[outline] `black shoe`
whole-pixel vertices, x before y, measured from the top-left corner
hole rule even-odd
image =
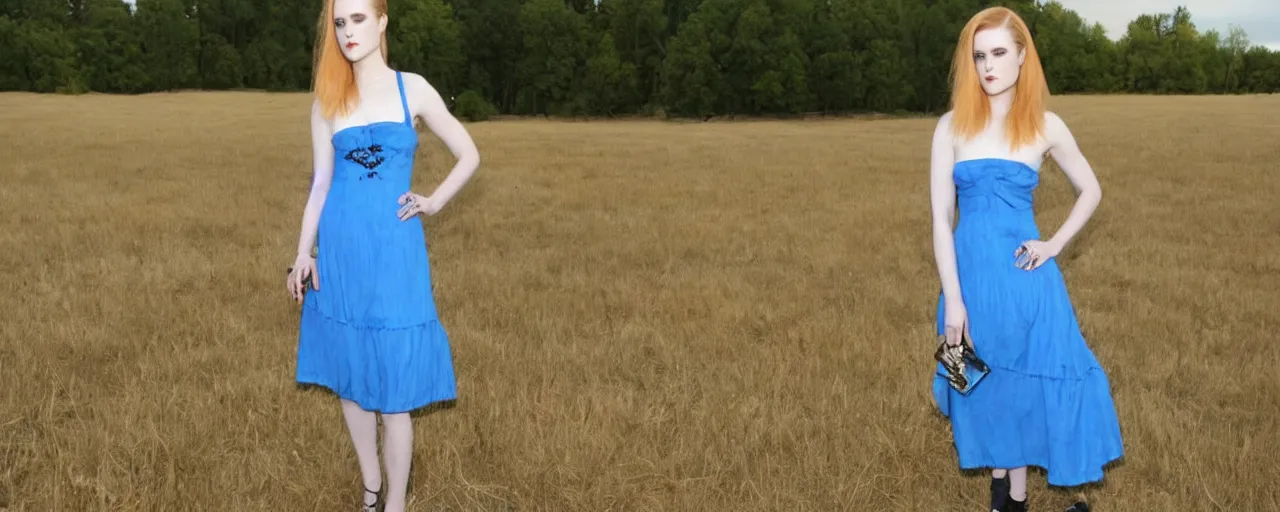
[[[1084,502],[1077,502],[1068,508],[1065,512],[1090,512],[1091,510],[1088,504]]]
[[[1009,494],[1010,490],[1010,482],[1007,476],[998,479],[993,477],[990,484],[991,494],[990,510],[993,512],[1006,512],[1007,504],[1010,500]]]
[[[1027,501],[1016,501],[1011,498],[1006,502],[1006,508],[1001,512],[1027,512]]]

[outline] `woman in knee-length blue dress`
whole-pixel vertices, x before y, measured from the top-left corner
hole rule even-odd
[[[965,26],[956,51],[952,110],[942,116],[934,132],[931,170],[935,251],[943,290],[937,303],[937,332],[953,345],[966,335],[991,372],[965,395],[951,388],[939,363],[932,384],[933,396],[942,413],[949,418],[960,468],[992,468],[991,510],[1002,512],[1026,511],[1026,466],[1045,468],[1050,486],[1075,486],[1101,480],[1104,466],[1122,456],[1124,447],[1108,378],[1081,333],[1062,273],[1054,258],[1085,223],[1101,199],[1099,183],[1061,118],[1043,108],[1049,94],[1028,29],[1013,11],[998,7],[982,11]],[[1052,156],[1081,194],[1059,232],[1042,242],[1033,211],[1033,194],[1040,180],[1040,163],[1045,152]],[[959,217],[952,232],[953,214]]]
[[[418,215],[402,221],[397,214],[400,196],[409,191],[418,139],[404,96],[403,75],[396,73],[404,120],[354,126],[336,131],[332,137],[336,157],[331,186],[318,227],[318,274],[324,281],[321,289],[308,292],[303,304],[299,338],[297,381],[325,386],[367,410],[396,414],[457,397],[449,341],[436,311],[423,226]]]
[[[450,341],[436,311],[426,240],[420,215],[435,215],[462,189],[479,165],[479,153],[463,125],[450,113],[440,94],[420,75],[391,69],[386,62],[387,0],[325,0],[320,14],[311,123],[315,169],[311,190],[303,216],[297,256],[287,281],[290,294],[302,304],[297,353],[296,381],[327,387],[337,394],[363,479],[365,510],[377,510],[385,502],[387,510],[404,510],[412,457],[413,429],[409,412],[457,396]],[[441,139],[458,160],[444,181],[425,197],[410,191],[418,141],[415,120],[419,120]],[[384,436],[382,458],[378,453],[378,415]],[[386,487],[381,469],[385,462]]]

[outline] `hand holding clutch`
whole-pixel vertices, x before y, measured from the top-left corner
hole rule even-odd
[[[939,374],[947,379],[950,385],[960,393],[967,395],[989,372],[989,368],[977,355],[974,351],[972,342],[967,336],[963,337],[962,342],[954,346],[947,344],[945,334],[937,337],[937,348],[933,357],[945,368],[945,373]]]

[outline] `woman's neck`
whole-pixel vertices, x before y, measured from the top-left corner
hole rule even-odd
[[[1016,95],[1016,86],[1013,86],[1000,93],[989,97],[990,110],[993,118],[998,119],[1004,119],[1010,111]]]
[[[376,50],[359,61],[353,63],[352,67],[355,80],[358,86],[362,88],[365,82],[372,81],[377,81],[391,69],[381,57],[380,49],[374,49]]]

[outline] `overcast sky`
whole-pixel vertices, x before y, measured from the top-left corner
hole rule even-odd
[[[1193,22],[1201,32],[1215,28],[1224,38],[1227,34],[1230,24],[1239,25],[1247,34],[1251,44],[1260,44],[1280,52],[1280,0],[1058,0],[1065,7],[1076,12],[1089,23],[1100,22],[1106,29],[1109,37],[1114,40],[1119,38],[1125,33],[1128,23],[1142,14],[1171,13],[1181,4],[1190,10]],[[123,0],[132,5],[136,0]]]
[[[1142,14],[1171,13],[1180,5],[1187,7],[1191,14],[1192,21],[1201,33],[1215,28],[1221,36],[1225,37],[1231,24],[1239,25],[1246,33],[1251,44],[1261,44],[1280,52],[1280,0],[1058,0],[1063,6],[1076,12],[1089,23],[1100,22],[1106,29],[1110,38],[1118,39],[1125,33],[1128,23]]]

